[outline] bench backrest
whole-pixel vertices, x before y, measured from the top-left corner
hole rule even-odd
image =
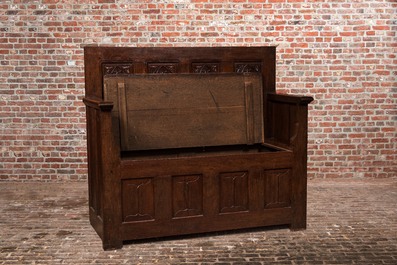
[[[215,146],[263,143],[263,96],[262,79],[261,74],[221,73],[219,74],[141,74],[104,77],[104,99],[114,103],[113,116],[119,121],[121,150],[126,151]]]

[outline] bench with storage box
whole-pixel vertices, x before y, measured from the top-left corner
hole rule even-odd
[[[287,225],[292,229],[304,229],[306,225],[307,139],[307,126],[308,104],[312,101],[312,97],[302,96],[280,95],[275,93],[276,47],[185,47],[144,48],[128,47],[101,47],[87,46],[85,50],[85,101],[87,113],[88,173],[90,222],[103,241],[104,249],[122,248],[123,241],[277,225]]]

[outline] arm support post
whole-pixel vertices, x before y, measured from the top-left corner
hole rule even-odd
[[[90,206],[90,219],[91,223],[96,229],[103,240],[103,249],[122,248],[122,242],[119,229],[121,224],[121,209],[120,196],[114,196],[114,194],[120,194],[120,166],[119,145],[112,130],[113,126],[111,111],[113,107],[113,103],[92,99],[83,98],[87,109],[87,126],[88,156],[89,164],[88,175],[90,198],[89,204]]]
[[[291,225],[291,229],[302,229],[306,228],[306,221],[307,181],[307,137],[308,115],[308,105],[313,99],[312,97],[269,94],[267,96],[266,112],[267,118],[265,137],[265,141],[273,145],[283,147],[292,151],[294,156],[292,171],[292,198],[293,218],[294,222]]]

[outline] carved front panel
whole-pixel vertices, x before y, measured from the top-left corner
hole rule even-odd
[[[203,179],[202,175],[187,175],[185,176],[174,176],[172,179],[172,185],[173,193],[172,191],[173,211],[173,217],[185,217],[203,215]]]
[[[231,172],[229,173],[222,173],[219,175],[220,195],[220,213],[225,213],[247,211],[248,209],[248,172]]]
[[[269,208],[286,207],[290,206],[291,202],[290,194],[291,194],[291,178],[289,169],[284,169],[280,170],[273,170],[265,171],[264,175],[265,177],[264,185],[265,201],[265,208]]]
[[[130,222],[150,220],[154,220],[154,193],[153,180],[150,178],[143,178],[141,179],[137,179],[127,180],[123,181],[122,190],[123,197],[122,201],[123,211],[123,222]]]

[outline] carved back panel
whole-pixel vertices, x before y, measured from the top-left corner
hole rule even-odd
[[[119,75],[144,74],[159,74],[182,73],[208,74],[219,73],[258,73],[262,78],[262,85],[264,93],[271,92],[275,92],[275,71],[276,47],[109,47],[85,46],[85,64],[86,94],[86,98],[97,98],[104,99],[104,89],[103,82],[105,76]]]
[[[85,58],[86,98],[99,99],[116,103],[113,112],[117,112],[120,124],[121,150],[141,150],[221,145],[251,144],[263,142],[264,123],[263,118],[263,104],[266,93],[275,91],[275,47],[109,47],[89,47],[85,48]],[[196,95],[183,99],[187,94],[183,87],[189,90],[200,78],[193,80],[195,76],[203,76],[201,84],[194,88]],[[169,83],[182,84],[173,91],[179,91],[172,101],[167,87]],[[135,100],[142,88],[136,89],[138,84],[146,84],[144,99]],[[225,74],[231,75],[226,79],[230,83],[225,86],[224,81],[213,82]],[[146,114],[137,103],[146,104],[150,110],[146,109]],[[186,74],[189,78],[179,78],[177,74]],[[174,120],[175,112],[184,113]],[[155,88],[153,82],[154,78],[159,85]],[[210,82],[216,85],[209,87],[206,83]],[[174,80],[169,81],[167,76],[173,76]],[[168,126],[164,126],[164,119],[167,119]],[[120,106],[123,112],[118,113]]]

